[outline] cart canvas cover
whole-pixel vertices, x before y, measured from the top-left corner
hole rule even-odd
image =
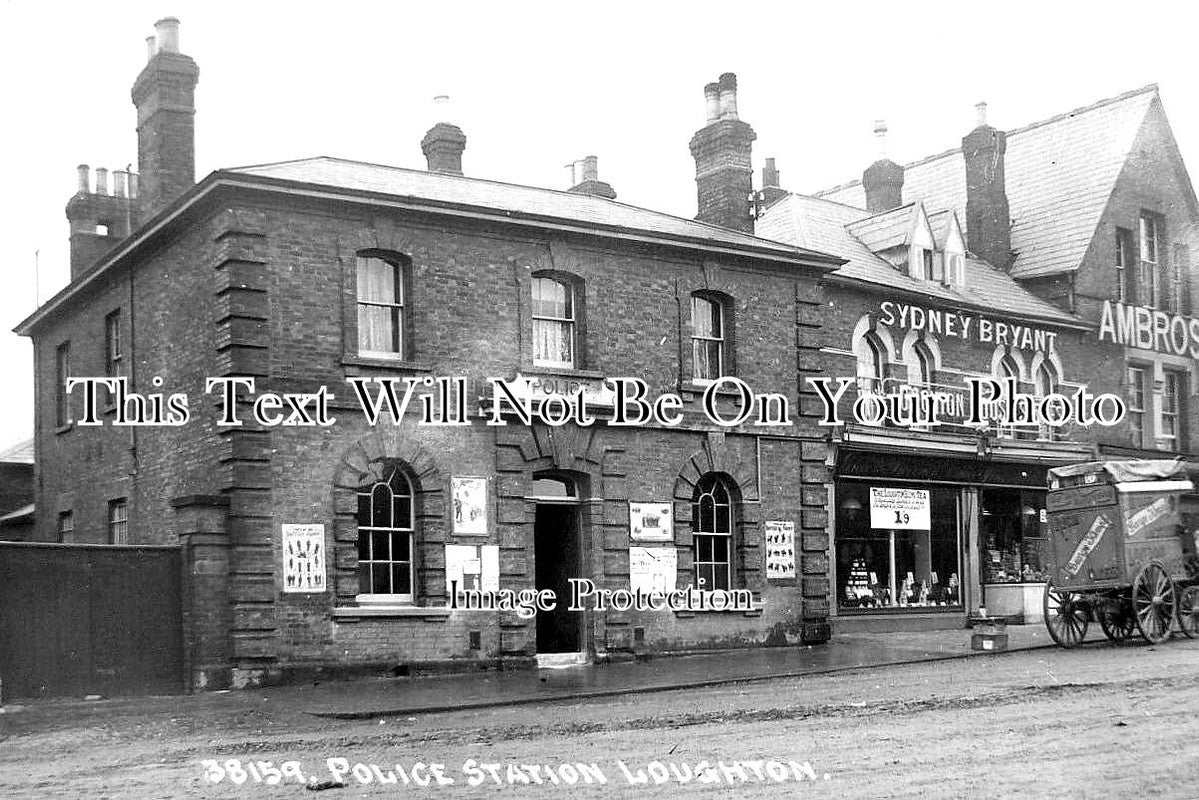
[[[1194,546],[1181,534],[1180,495],[1193,490],[1182,459],[1099,461],[1049,469],[1048,519],[1046,565],[1055,586],[1081,590],[1127,586],[1151,560],[1160,563],[1168,575],[1175,578],[1186,576],[1185,564]]]

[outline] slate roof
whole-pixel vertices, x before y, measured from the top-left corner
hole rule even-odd
[[[505,213],[563,220],[595,227],[627,229],[736,247],[766,250],[795,257],[802,255],[831,260],[829,254],[797,252],[795,247],[718,226],[637,207],[599,196],[520,185],[475,178],[324,157],[305,159],[222,170],[225,174],[248,175],[407,198],[448,205],[472,207]]]
[[[971,309],[992,314],[1000,314],[1052,324],[1084,326],[1082,321],[1028,292],[1007,274],[984,261],[970,257],[965,260],[965,285],[950,287],[934,282],[918,280],[897,269],[874,252],[851,232],[854,225],[870,215],[866,211],[822,198],[791,194],[771,205],[756,227],[759,234],[805,247],[837,253],[849,261],[831,274],[876,286],[927,296],[931,303]],[[948,228],[948,213],[938,215],[937,222],[944,231]],[[911,220],[912,206],[906,206],[906,219]]]
[[[871,251],[876,252],[909,244],[913,228],[915,209],[915,203],[909,203],[887,211],[865,217],[848,225],[850,232],[867,246]]]
[[[27,440],[19,442],[3,450],[0,450],[0,463],[7,463],[30,464],[34,464],[34,439],[31,438]]]
[[[1149,110],[1158,97],[1158,86],[1151,85],[1008,132],[1005,163],[1006,187],[1012,220],[1012,249],[1018,253],[1010,274],[1020,279],[1075,270],[1080,265],[1123,166]],[[959,209],[959,219],[965,231],[966,186],[964,157],[958,148],[905,166],[903,197],[923,201],[929,212],[949,208]],[[819,197],[865,209],[864,191],[860,180],[815,193]]]

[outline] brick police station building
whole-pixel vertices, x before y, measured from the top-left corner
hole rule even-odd
[[[1019,267],[1033,249],[1021,239],[1053,206],[1016,207],[1016,180],[1003,181],[1005,134],[981,123],[948,161],[957,195],[912,190],[921,169],[880,159],[859,184],[811,198],[782,190],[772,158],[755,193],[750,155],[755,133],[738,112],[735,76],[705,86],[706,124],[692,136],[699,212],[695,221],[625,205],[584,158],[569,192],[498,183],[463,175],[467,135],[447,120],[424,136],[425,172],[322,157],[230,169],[194,181],[195,61],[179,52],[177,20],[160,20],[132,94],[137,113],[139,174],[79,168],[79,191],[69,202],[72,282],[17,328],[35,344],[36,535],[21,564],[117,553],[129,563],[168,553],[157,592],[177,606],[174,653],[159,674],[191,688],[252,685],[315,672],[393,672],[526,666],[738,647],[821,643],[843,627],[958,627],[984,603],[1006,603],[1012,617],[1024,616],[1024,587],[1037,584],[1035,553],[1047,466],[1091,459],[1099,447],[1129,441],[1128,423],[1112,430],[818,425],[823,410],[808,378],[856,376],[852,393],[897,388],[960,396],[964,376],[1012,377],[1032,395],[1083,388],[1127,394],[1122,345],[1099,340],[1098,324],[1047,271],[1023,285]],[[420,426],[413,415],[369,425],[345,380],[465,376],[468,405],[486,404],[492,377],[542,403],[548,392],[582,389],[600,418],[593,426],[532,424]],[[484,590],[564,588],[571,577],[605,588],[749,590],[748,609],[521,613],[448,609],[450,583]],[[253,377],[257,393],[333,392],[334,426],[256,425],[245,392],[238,426],[224,426],[207,378]],[[121,376],[140,395],[187,393],[192,416],[184,426],[114,426],[116,400],[102,392],[102,426],[80,425],[83,397],[64,390],[70,376]],[[700,408],[702,393],[723,375],[790,400],[790,426],[716,425]],[[685,399],[680,425],[609,426],[613,376],[632,376]],[[97,655],[63,685],[127,684],[155,648],[142,645],[137,659]],[[927,521],[920,527],[874,527],[875,490],[915,492]],[[108,640],[149,641],[131,621]],[[24,665],[31,693],[56,691]],[[1169,424],[1169,400],[1160,400],[1154,424]],[[1085,166],[1046,192],[1067,191]],[[731,409],[737,397],[721,389],[718,406]]]

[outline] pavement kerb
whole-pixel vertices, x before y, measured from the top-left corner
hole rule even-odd
[[[304,711],[308,715],[323,718],[347,720],[357,720],[509,707],[628,695],[711,687],[724,685],[866,670],[912,664],[964,659],[987,655],[994,656],[1058,647],[1053,642],[1047,642],[997,651],[970,651],[962,653],[930,654],[922,657],[873,663],[804,669],[760,675],[734,676],[674,684],[658,684],[619,688],[586,689],[535,696],[528,695],[501,699],[462,702],[454,705],[443,704],[392,709],[357,711]]]

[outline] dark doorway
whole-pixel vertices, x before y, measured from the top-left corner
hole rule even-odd
[[[569,611],[570,589],[568,579],[578,577],[581,564],[577,506],[562,504],[538,504],[536,509],[535,530],[535,558],[536,588],[554,590],[558,603],[552,612],[539,612],[537,616],[537,653],[568,653],[581,651],[582,612]]]

